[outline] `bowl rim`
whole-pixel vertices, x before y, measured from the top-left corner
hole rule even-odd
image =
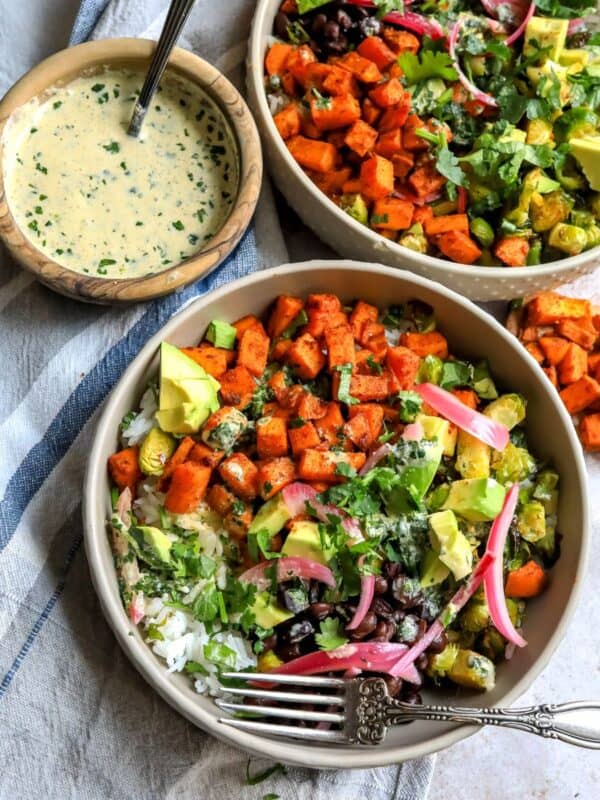
[[[329,214],[335,218],[339,224],[347,226],[355,235],[360,236],[372,247],[387,249],[397,257],[406,257],[406,248],[391,240],[386,239],[342,210],[313,183],[291,155],[276,127],[268,106],[264,84],[264,40],[272,35],[268,20],[270,6],[273,0],[258,0],[252,23],[248,47],[246,81],[256,100],[253,106],[261,133],[276,147],[288,168],[312,197],[312,201],[322,203]],[[414,251],[409,254],[416,263],[420,262],[432,272],[445,272],[445,284],[454,277],[464,280],[486,278],[493,283],[509,277],[517,282],[525,277],[550,278],[563,273],[567,273],[592,261],[600,255],[600,244],[577,255],[537,265],[517,267],[482,266],[462,264]]]
[[[252,114],[241,94],[225,75],[208,62],[189,51],[175,47],[169,58],[168,69],[173,73],[184,77],[205,92],[217,105],[231,129],[240,173],[235,200],[222,226],[203,248],[184,261],[154,274],[126,278],[103,278],[78,272],[58,263],[41,251],[26,237],[12,214],[4,186],[2,134],[11,114],[35,96],[58,83],[66,76],[66,83],[94,68],[120,66],[147,61],[153,52],[157,42],[149,39],[122,37],[87,42],[59,51],[40,62],[14,83],[0,101],[0,238],[17,261],[45,284],[58,291],[81,300],[92,302],[135,302],[149,300],[169,293],[207,275],[227,257],[238,243],[249,225],[259,197],[263,168],[262,153],[258,131]]]
[[[447,298],[488,325],[533,369],[536,362],[507,330],[489,314],[464,297],[429,279],[382,265],[345,260],[318,260],[288,264],[253,273],[200,297],[177,314],[150,339],[127,368],[107,399],[97,424],[85,474],[83,504],[84,542],[92,579],[105,617],[126,655],[142,675],[169,704],[195,724],[214,736],[253,754],[300,766],[318,768],[366,768],[384,766],[434,753],[476,733],[480,729],[462,726],[423,742],[382,750],[378,748],[348,749],[335,747],[314,749],[300,743],[264,739],[249,733],[221,725],[214,716],[190,701],[179,687],[170,683],[166,669],[144,642],[129,635],[133,627],[123,610],[114,573],[102,569],[101,547],[106,545],[107,539],[105,519],[96,519],[93,512],[94,500],[105,477],[105,463],[101,456],[102,442],[115,433],[111,419],[135,372],[154,357],[161,341],[176,331],[182,322],[202,307],[225,297],[233,290],[269,283],[280,275],[296,275],[341,268],[352,273],[396,277],[413,284],[415,291],[424,288]],[[576,477],[582,497],[582,532],[577,574],[584,575],[587,566],[590,534],[587,475],[581,446],[566,410],[546,377],[540,374],[538,378],[548,393],[552,403],[566,430],[576,467]],[[544,669],[561,640],[580,598],[582,580],[577,580],[573,585],[559,623],[529,671],[500,699],[503,704],[511,704],[524,692]]]

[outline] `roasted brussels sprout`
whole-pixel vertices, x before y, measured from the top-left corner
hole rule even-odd
[[[510,441],[503,451],[495,451],[492,463],[492,467],[495,472],[496,479],[502,484],[518,482],[524,480],[535,472],[536,466],[535,460],[526,449],[516,446]]]
[[[368,222],[368,208],[364,199],[361,194],[355,193],[357,194],[345,194],[340,197],[340,208],[357,221],[366,225]]]
[[[477,633],[485,629],[488,625],[490,620],[488,607],[485,600],[473,599],[467,605],[459,618],[461,626],[466,630],[470,632]]]
[[[144,474],[151,476],[160,476],[164,470],[164,466],[171,456],[174,451],[176,445],[176,441],[174,437],[157,427],[150,430],[144,439],[140,447],[139,456],[139,467]]]
[[[529,211],[533,229],[534,231],[539,233],[549,230],[556,224],[565,220],[569,215],[571,208],[571,204],[562,192],[557,191],[543,195],[538,192],[534,192],[531,198]]]
[[[430,656],[429,662],[426,670],[428,675],[433,678],[437,679],[445,677],[448,672],[451,668],[458,654],[459,650],[458,645],[450,643],[440,653]]]
[[[517,528],[522,538],[529,542],[537,542],[546,534],[545,515],[544,507],[540,501],[531,501],[524,504],[517,514]]]
[[[489,248],[493,244],[495,236],[494,231],[490,224],[484,219],[480,217],[476,217],[470,221],[470,230],[473,235],[480,243],[485,248]]]
[[[587,235],[585,230],[577,226],[560,222],[551,229],[547,244],[569,255],[576,255],[582,252],[587,246]]]

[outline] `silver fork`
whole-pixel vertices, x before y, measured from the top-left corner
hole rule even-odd
[[[222,724],[255,733],[333,743],[375,745],[383,742],[389,727],[415,720],[426,720],[512,728],[591,749],[600,749],[600,701],[583,701],[560,704],[545,704],[520,708],[475,708],[433,705],[416,706],[391,698],[383,678],[364,678],[352,679],[231,672],[222,674],[225,679],[276,684],[278,689],[246,687],[223,688],[224,693],[245,698],[274,701],[273,705],[254,705],[221,699],[215,701],[219,708],[235,714],[300,720],[325,724],[327,728],[309,728],[291,724],[274,724],[236,716],[218,718]],[[308,704],[326,707],[323,711],[306,710],[293,704]],[[288,685],[303,687],[307,692],[281,691]]]

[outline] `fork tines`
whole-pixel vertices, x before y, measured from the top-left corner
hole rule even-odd
[[[222,678],[285,685],[293,685],[315,689],[342,690],[338,695],[332,692],[327,694],[287,691],[253,688],[223,687],[223,691],[230,695],[284,703],[286,706],[272,705],[254,705],[217,699],[215,704],[229,713],[307,721],[330,725],[343,726],[345,721],[344,707],[346,702],[345,689],[346,682],[341,678],[317,677],[230,672],[223,674]],[[269,735],[291,737],[316,741],[343,742],[347,739],[342,730],[332,730],[320,728],[306,728],[293,725],[274,724],[235,717],[222,717],[219,722],[240,729]],[[327,705],[328,710],[318,711],[290,707],[289,704]]]

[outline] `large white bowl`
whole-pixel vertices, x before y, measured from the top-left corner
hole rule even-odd
[[[585,565],[589,534],[586,501],[586,476],[582,453],[572,423],[552,386],[527,352],[498,323],[467,300],[437,284],[404,271],[349,261],[314,261],[261,271],[224,287],[194,302],[170,321],[140,352],[111,394],[100,419],[88,465],[84,494],[85,543],[93,581],[106,617],[124,651],[144,677],[164,699],[196,725],[214,735],[248,751],[288,763],[320,768],[361,768],[391,764],[440,750],[474,733],[476,728],[429,722],[415,723],[392,730],[384,745],[372,748],[314,746],[260,737],[218,724],[218,711],[210,699],[195,694],[188,676],[167,673],[166,666],[153,655],[122,607],[106,526],[110,508],[106,460],[117,449],[119,421],[137,404],[147,382],[158,368],[158,346],[163,339],[180,346],[198,341],[211,319],[233,320],[248,314],[262,315],[278,293],[303,294],[321,291],[334,292],[347,302],[358,297],[381,306],[417,298],[433,306],[440,328],[448,336],[452,352],[474,360],[485,354],[500,385],[523,393],[528,400],[527,431],[534,454],[553,462],[561,475],[559,530],[563,533],[562,555],[552,573],[551,585],[543,597],[531,603],[524,630],[529,645],[499,667],[496,689],[488,694],[464,694],[459,701],[467,705],[510,704],[523,692],[544,667],[562,637],[575,606]],[[438,703],[455,699],[455,694],[436,695]]]
[[[342,256],[381,263],[412,271],[443,284],[472,299],[482,301],[521,297],[538,291],[552,289],[581,275],[594,271],[600,264],[600,248],[596,247],[579,255],[533,267],[486,267],[462,265],[435,257],[420,254],[382,237],[341,210],[315,186],[291,156],[275,126],[267,103],[263,77],[264,57],[269,38],[272,34],[274,18],[280,6],[280,0],[259,0],[252,25],[247,56],[247,79],[248,101],[253,112],[263,143],[265,165],[277,186],[293,209],[316,234]]]

